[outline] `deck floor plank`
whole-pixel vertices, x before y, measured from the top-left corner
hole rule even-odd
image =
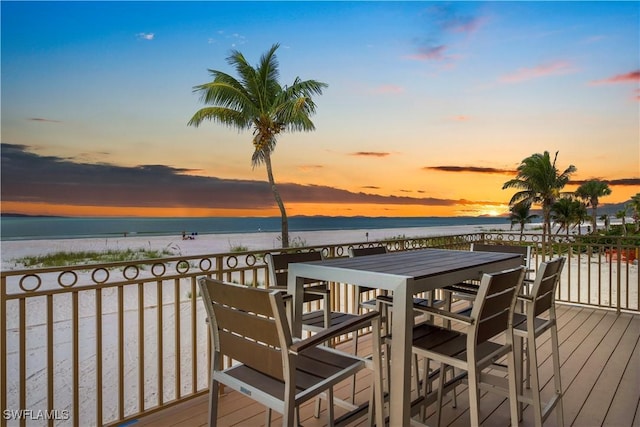
[[[637,338],[627,332],[631,324],[632,316],[623,314],[616,318],[614,326],[603,342],[603,348],[609,347],[614,350],[594,355],[599,361],[594,370],[601,366],[600,374],[596,377],[596,383],[584,403],[581,411],[575,419],[574,424],[583,425],[590,423],[601,425],[606,417],[608,409],[602,406],[600,402],[611,402],[615,393],[618,388],[637,342]]]
[[[640,424],[640,315],[622,314],[584,307],[558,305],[558,329],[564,398],[565,426],[585,427],[598,426],[631,427]],[[183,427],[206,426],[208,414],[208,396],[202,396],[176,406],[168,408],[138,420],[137,426]],[[221,396],[219,405],[220,413],[219,426],[263,426],[265,421],[265,408],[237,392],[229,392]],[[505,398],[489,393],[481,398],[481,414],[484,426],[509,425],[509,405]],[[467,387],[463,385],[456,388],[458,407],[454,409],[450,403],[450,396],[446,396],[443,411],[443,425],[451,427],[465,427],[469,425]],[[543,386],[543,400],[549,397],[553,388],[549,337],[543,337],[538,344],[540,379]],[[309,402],[301,407],[301,424],[310,427],[321,427],[326,425],[326,404],[323,403],[320,419],[313,418],[313,402]],[[363,372],[357,376],[356,397],[358,403],[369,399],[370,373]],[[349,395],[351,381],[347,380],[339,385],[335,391],[336,397],[345,398]],[[533,426],[533,416],[531,408],[527,406],[520,426],[525,427]],[[557,427],[555,414],[551,414],[544,427]],[[370,340],[364,337],[361,348],[362,352],[370,351],[371,345]],[[279,425],[281,415],[273,413],[272,424]],[[359,420],[354,426],[366,426],[366,420]],[[426,420],[429,425],[433,425],[435,420],[433,415]],[[430,406],[429,415],[435,411]],[[345,350],[352,349],[349,343]]]

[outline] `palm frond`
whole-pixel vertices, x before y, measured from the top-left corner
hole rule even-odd
[[[251,123],[248,121],[246,116],[243,112],[223,107],[206,107],[197,111],[189,121],[188,125],[197,127],[205,120],[217,122],[230,127],[236,128],[240,130],[249,128]]]

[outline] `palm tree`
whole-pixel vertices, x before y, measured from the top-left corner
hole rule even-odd
[[[638,193],[633,196],[632,196],[630,201],[628,205],[632,210],[635,224],[635,233],[638,233],[640,230],[640,193]]]
[[[574,199],[571,197],[562,197],[554,203],[551,209],[551,217],[554,223],[559,224],[558,234],[565,229],[568,238],[571,227],[578,227],[578,231],[580,235],[580,226],[589,216],[585,204],[579,200]]]
[[[520,202],[538,203],[542,205],[543,219],[543,230],[542,241],[543,249],[546,249],[547,236],[551,237],[551,207],[560,195],[560,191],[568,182],[571,174],[577,170],[572,164],[560,174],[556,167],[557,151],[552,163],[549,152],[545,151],[543,154],[537,153],[525,158],[518,167],[516,177],[503,184],[503,189],[514,188],[521,190],[513,195],[509,203],[511,205]]]
[[[290,86],[281,86],[278,81],[279,75],[278,63],[275,53],[280,45],[274,44],[269,51],[262,56],[259,63],[254,69],[240,52],[233,50],[227,60],[228,64],[234,67],[240,79],[218,70],[208,70],[214,80],[194,87],[194,92],[199,92],[203,103],[210,106],[199,109],[187,124],[197,127],[206,119],[240,130],[253,129],[253,143],[252,168],[264,164],[273,195],[281,214],[282,224],[282,247],[289,247],[288,220],[285,207],[276,185],[273,173],[271,159],[279,134],[286,131],[311,131],[316,128],[309,117],[316,112],[316,106],[312,99],[312,95],[320,95],[327,84],[313,80],[303,81],[297,76]]]
[[[593,228],[592,232],[595,233],[597,229],[596,221],[597,217],[597,209],[599,202],[599,198],[610,195],[613,192],[605,181],[595,179],[584,182],[575,192],[575,195],[585,201],[592,209],[592,224]]]
[[[558,234],[565,229],[567,237],[569,236],[570,227],[573,223],[575,219],[574,216],[574,201],[569,198],[563,197],[558,200],[552,205],[550,214],[554,224],[560,225],[557,232]]]
[[[627,235],[626,226],[626,217],[628,209],[628,205],[624,205],[622,209],[616,212],[616,218],[617,218],[622,220],[622,235],[625,236]]]
[[[526,224],[531,223],[533,219],[540,217],[535,214],[530,214],[531,203],[527,202],[521,202],[515,204],[511,206],[509,218],[511,222],[511,229],[514,225],[519,224],[520,228],[520,239],[522,240],[524,229]]]

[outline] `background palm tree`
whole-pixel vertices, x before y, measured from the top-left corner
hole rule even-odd
[[[622,223],[621,225],[622,229],[622,235],[625,236],[627,235],[626,224],[626,218],[628,209],[628,205],[625,205],[622,209],[616,212],[616,218],[621,219]]]
[[[552,163],[549,152],[545,151],[543,154],[537,153],[525,158],[518,167],[516,177],[503,184],[503,189],[514,188],[520,190],[513,195],[509,203],[510,205],[525,201],[532,204],[537,203],[542,206],[543,218],[543,232],[542,241],[543,249],[546,250],[546,242],[551,234],[551,207],[560,195],[560,191],[568,182],[571,174],[576,171],[575,166],[571,165],[561,173],[556,169],[557,151]]]
[[[556,201],[551,208],[551,217],[554,223],[559,225],[558,233],[564,230],[566,234],[568,238],[571,227],[578,227],[579,233],[580,235],[580,225],[586,220],[590,218],[584,203],[569,196],[570,197],[563,197]]]
[[[628,205],[633,213],[633,217],[635,225],[635,233],[638,233],[640,230],[640,193],[638,193],[632,196],[630,201]]]
[[[525,201],[523,202],[517,203],[511,206],[509,218],[511,222],[511,228],[517,224],[520,226],[520,237],[522,241],[524,229],[526,224],[531,223],[533,219],[540,217],[535,214],[530,214],[531,203]]]
[[[610,195],[612,191],[609,187],[607,182],[595,179],[584,182],[575,192],[575,195],[585,201],[592,209],[592,232],[595,233],[597,229],[597,225],[596,221],[597,217],[597,209],[599,202],[599,198]]]
[[[199,92],[203,103],[211,106],[202,108],[195,113],[188,124],[197,127],[206,119],[240,130],[253,129],[253,143],[252,168],[265,163],[268,178],[274,198],[280,211],[282,222],[282,247],[289,247],[288,220],[285,207],[276,185],[271,164],[271,156],[276,145],[278,135],[285,131],[311,131],[316,128],[309,117],[316,112],[316,106],[312,99],[312,95],[320,95],[327,84],[313,80],[302,81],[298,76],[290,86],[280,86],[278,63],[275,53],[280,45],[274,44],[269,51],[262,56],[259,63],[255,68],[251,66],[240,52],[233,50],[227,60],[228,64],[234,67],[240,79],[218,70],[209,70],[212,81],[194,87],[194,92]]]

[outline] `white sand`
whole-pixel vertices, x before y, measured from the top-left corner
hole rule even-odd
[[[1,268],[3,272],[23,268],[14,261],[27,256],[37,256],[62,251],[98,251],[110,249],[138,249],[142,248],[156,250],[168,249],[177,255],[189,256],[231,252],[233,247],[243,246],[250,250],[269,250],[281,247],[279,233],[273,232],[258,233],[208,234],[197,235],[194,240],[183,240],[181,236],[164,236],[72,239],[1,241],[0,246],[2,263]],[[498,224],[496,225],[476,225],[437,227],[417,227],[413,228],[307,231],[290,233],[292,241],[302,242],[309,246],[339,243],[352,243],[381,240],[399,236],[420,237],[452,235],[495,230],[509,230],[510,224]]]

